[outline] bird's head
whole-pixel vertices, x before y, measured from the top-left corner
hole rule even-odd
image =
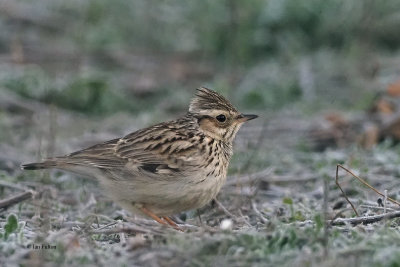
[[[246,115],[239,112],[229,101],[219,94],[214,91],[207,88],[202,87],[196,90],[198,90],[195,96],[190,103],[189,114],[197,118],[200,129],[207,135],[215,139],[231,143],[243,123],[258,117],[257,115]]]

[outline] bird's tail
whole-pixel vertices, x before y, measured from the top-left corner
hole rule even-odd
[[[26,170],[35,170],[44,169],[53,168],[57,167],[57,162],[54,160],[45,160],[47,161],[36,163],[30,163],[21,165],[21,169]]]

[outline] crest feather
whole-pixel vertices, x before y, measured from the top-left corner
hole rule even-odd
[[[199,113],[203,112],[207,110],[225,110],[229,112],[237,112],[236,108],[225,98],[213,90],[203,87],[198,88],[195,96],[192,100],[189,107],[189,113]]]

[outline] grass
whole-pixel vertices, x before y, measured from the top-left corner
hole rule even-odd
[[[399,219],[354,227],[350,225],[329,227],[326,233],[322,203],[323,193],[317,191],[327,178],[329,191],[327,216],[332,219],[339,211],[348,218],[354,215],[343,206],[340,211],[332,208],[342,199],[333,179],[336,163],[341,162],[355,171],[360,170],[362,176],[375,186],[384,189],[391,184],[391,194],[398,199],[396,188],[399,184],[396,178],[381,180],[375,177],[383,174],[397,176],[394,163],[400,161],[399,148],[384,143],[369,151],[363,151],[355,147],[318,153],[312,151],[292,150],[290,157],[284,149],[291,149],[279,135],[270,140],[266,140],[260,145],[258,154],[271,162],[276,167],[270,175],[296,178],[299,173],[319,177],[300,183],[291,181],[244,185],[224,188],[218,198],[234,217],[229,216],[216,206],[208,206],[201,210],[202,224],[209,225],[193,229],[184,234],[166,229],[159,232],[142,235],[128,234],[89,234],[90,230],[102,228],[109,229],[123,225],[127,227],[131,224],[126,213],[102,196],[96,184],[64,173],[51,173],[46,183],[41,182],[41,173],[25,172],[12,176],[4,172],[2,180],[44,191],[38,198],[21,203],[3,212],[0,218],[2,239],[0,246],[3,255],[0,260],[11,259],[10,263],[24,262],[28,265],[33,258],[22,259],[30,252],[39,253],[41,261],[67,265],[89,265],[95,262],[101,265],[114,264],[122,267],[128,261],[140,265],[152,262],[171,265],[180,263],[197,266],[224,265],[274,265],[329,266],[336,264],[352,265],[395,266],[399,263],[399,255],[396,248],[400,234],[398,230]],[[375,201],[377,196],[361,187],[356,181],[346,184],[350,177],[341,177],[342,186],[356,189],[351,197],[359,199],[358,205]],[[19,191],[3,185],[0,198],[15,194]],[[239,146],[235,153],[242,156],[240,161],[231,164],[236,165],[247,159],[244,153],[249,148]],[[150,221],[139,220],[133,225],[141,225],[149,229],[159,229]],[[233,228],[224,230],[219,227],[223,219],[232,220]],[[196,216],[189,213],[186,217],[186,223],[201,225]],[[362,213],[377,213],[372,208],[359,208]],[[28,245],[44,246],[49,248],[36,251]],[[252,201],[266,221],[262,221],[252,205]],[[241,192],[251,192],[249,196],[235,194]],[[229,173],[236,174],[234,166]],[[269,147],[268,153],[263,147]],[[259,178],[268,180],[268,176]],[[253,171],[258,168],[252,165]]]

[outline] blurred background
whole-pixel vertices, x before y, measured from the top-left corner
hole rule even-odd
[[[116,218],[115,209],[102,203],[90,207],[93,183],[65,174],[34,174],[19,171],[19,164],[70,152],[98,142],[121,136],[138,129],[185,114],[196,88],[203,86],[214,89],[225,96],[242,112],[260,114],[259,118],[245,125],[238,135],[234,155],[229,172],[231,180],[221,197],[230,211],[237,211],[229,205],[237,206],[245,214],[256,211],[246,225],[253,225],[259,213],[252,205],[246,212],[247,197],[255,197],[263,214],[269,218],[278,217],[278,223],[312,220],[321,207],[322,178],[332,176],[336,163],[345,163],[364,172],[384,175],[391,184],[390,175],[400,176],[400,147],[394,146],[400,139],[400,2],[396,0],[379,1],[371,0],[223,0],[183,1],[137,0],[133,1],[79,0],[0,0],[0,167],[3,184],[20,184],[37,189],[43,186],[54,186],[57,194],[43,197],[57,203],[59,199],[75,199],[75,204],[63,203],[61,207],[56,206],[48,220],[52,223],[62,210],[70,215],[65,220],[81,220],[86,211],[97,212]],[[239,189],[234,183],[250,173],[263,182]],[[276,238],[277,246],[261,257],[279,257],[280,236]],[[299,250],[295,239],[292,253],[318,261],[314,256]],[[30,237],[38,235],[47,240],[46,230],[32,229]],[[239,243],[246,247],[261,240],[239,239]],[[302,182],[302,188],[274,183],[292,183],[293,179]],[[0,192],[2,199],[15,191],[3,188]],[[25,205],[29,219],[37,206]],[[194,247],[192,253],[202,258],[203,248]],[[211,225],[216,212],[208,211],[207,223]],[[306,198],[299,191],[306,192],[311,202],[295,206]],[[303,240],[311,235],[307,232],[296,232]],[[335,191],[331,200],[336,201],[340,194]],[[310,244],[318,243],[322,239],[314,238]],[[186,251],[187,246],[182,245],[178,250]],[[96,190],[96,199],[102,197]],[[331,180],[331,190],[336,189]]]
[[[29,123],[38,125],[43,134],[50,128],[59,129],[58,134],[76,136],[92,130],[87,122],[80,124],[75,119],[81,115],[91,121],[106,121],[95,128],[109,126],[115,135],[175,117],[186,112],[189,100],[197,87],[207,86],[223,94],[242,110],[261,114],[259,125],[278,114],[291,114],[288,119],[296,117],[308,118],[327,110],[364,111],[370,108],[379,92],[383,92],[400,78],[399,28],[400,24],[399,2],[395,0],[380,2],[375,1],[317,0],[307,1],[285,0],[258,0],[240,1],[234,0],[193,2],[144,0],[130,1],[82,1],[42,0],[38,2],[2,0],[0,6],[0,121],[2,127],[0,140],[10,145],[18,145]],[[63,115],[72,113],[73,125],[62,120]],[[18,112],[32,117],[15,119],[7,119]],[[48,126],[51,119],[56,126]]]
[[[292,0],[206,1],[187,3],[180,1],[102,1],[19,1],[1,0],[0,17],[1,88],[26,98],[53,104],[58,107],[92,115],[109,115],[120,111],[133,113],[146,112],[172,113],[186,109],[187,100],[201,84],[219,90],[243,109],[278,110],[302,103],[303,109],[319,110],[333,106],[352,110],[366,107],[374,94],[396,80],[399,74],[398,50],[400,42],[398,1],[354,1],[328,0],[296,1]]]

